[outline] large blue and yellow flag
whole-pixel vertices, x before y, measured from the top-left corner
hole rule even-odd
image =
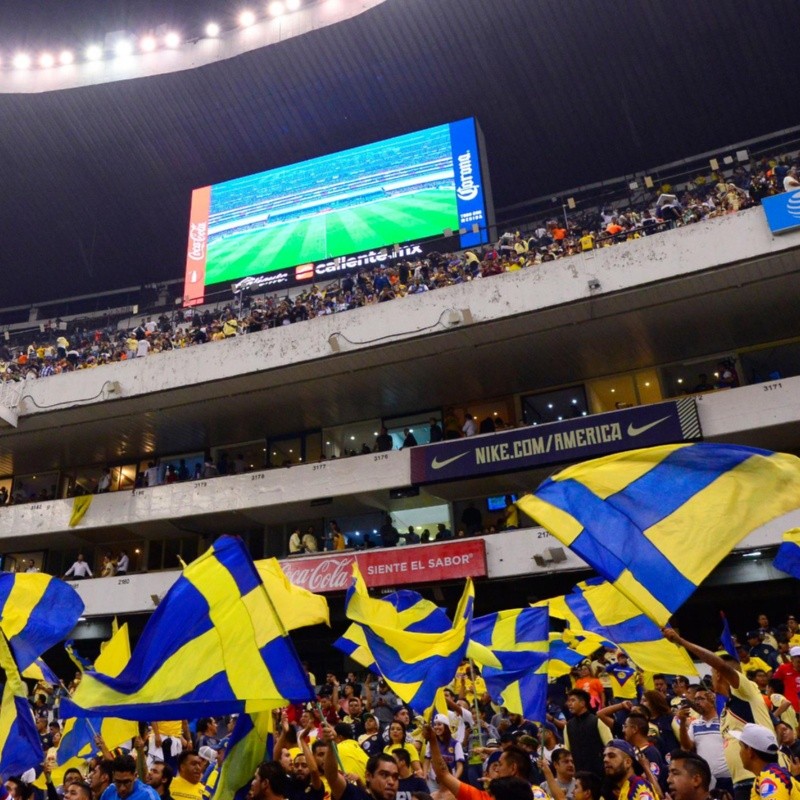
[[[31,708],[27,698],[27,691],[14,660],[6,636],[0,631],[0,666],[5,673],[5,683],[0,710],[0,781],[4,782],[11,776],[18,776],[30,769],[39,767],[43,760],[43,751]]]
[[[41,658],[37,658],[34,662],[22,671],[22,677],[43,682],[53,686],[59,685],[59,679],[46,663]]]
[[[543,722],[545,718],[547,695],[549,647],[549,616],[546,608],[526,608],[502,611],[474,619],[471,630],[471,638],[489,649],[500,662],[499,668],[483,664],[482,675],[492,699],[504,706],[512,713],[520,714],[527,719]]]
[[[799,579],[800,579],[800,528],[794,528],[784,533],[782,543],[779,548],[773,563],[773,567]]]
[[[269,596],[279,616],[285,630],[290,631],[303,627],[324,624],[330,627],[330,617],[327,599],[322,595],[316,594],[304,588],[292,584],[282,569],[276,558],[255,561],[255,566],[264,584],[269,587]]]
[[[146,625],[130,661],[116,678],[96,671],[86,672],[74,696],[61,704],[63,716],[111,716],[135,720],[182,719],[258,710],[278,702],[313,700],[315,695],[280,618],[280,603],[271,598],[240,538],[222,535],[205,554],[189,565],[165,596]]]
[[[537,603],[536,607],[547,605],[551,616],[566,621],[569,627],[561,635],[569,646],[576,635],[587,643],[590,651],[611,643],[626,652],[631,660],[644,671],[686,675],[695,675],[697,671],[687,652],[664,638],[659,627],[613,585],[597,577],[577,584],[569,594]],[[578,643],[578,651],[584,648]]]
[[[620,453],[572,466],[542,483],[535,494],[522,497],[516,504],[608,580],[658,624],[663,626],[714,568],[747,535],[765,523],[800,507],[800,460],[795,456],[735,445],[696,443],[663,446]]]
[[[423,712],[433,705],[437,690],[451,682],[467,650],[474,600],[474,591],[471,579],[467,582],[453,621],[446,630],[430,632],[431,619],[435,620],[439,617],[432,610],[423,608],[416,610],[422,617],[410,625],[402,614],[409,609],[398,610],[391,602],[370,597],[358,568],[353,565],[354,580],[347,593],[345,608],[347,617],[362,626],[368,648],[379,671],[395,693],[416,711]],[[436,606],[430,603],[430,607],[443,614]]]
[[[549,649],[548,672],[549,678],[554,679],[567,674],[575,667],[584,660],[584,656],[579,653],[567,645],[560,632],[551,632],[549,635]]]
[[[0,627],[7,638],[19,670],[24,670],[48,649],[64,639],[75,626],[84,609],[84,604],[75,590],[63,581],[42,573],[0,573]]]

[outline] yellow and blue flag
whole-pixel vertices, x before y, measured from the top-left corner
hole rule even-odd
[[[314,693],[292,643],[245,546],[238,537],[221,536],[205,554],[190,564],[169,590],[144,629],[130,661],[117,677],[97,671],[86,672],[73,697],[62,702],[63,716],[113,716],[131,720],[181,719],[257,710],[270,703],[302,702],[314,699]]]
[[[65,638],[75,626],[84,609],[84,604],[75,590],[63,581],[42,573],[0,573],[0,626],[7,639],[19,669],[24,670],[47,650]]]
[[[614,586],[600,578],[594,578],[577,584],[569,594],[546,601],[551,616],[566,621],[569,627],[562,635],[566,643],[572,647],[572,638],[577,635],[585,640],[590,651],[610,643],[626,652],[631,660],[639,667],[646,671],[685,675],[695,675],[697,671],[687,652],[664,638],[659,627]],[[577,642],[577,650],[583,650],[581,644]]]
[[[41,742],[30,705],[27,699],[27,691],[11,652],[8,640],[4,634],[0,631],[0,666],[5,673],[6,680],[0,708],[0,781],[4,782],[11,776],[20,775],[30,769],[40,767],[44,757]]]
[[[473,619],[470,637],[490,650],[500,663],[499,668],[483,664],[482,675],[492,699],[504,706],[512,713],[520,714],[527,719],[544,722],[547,698],[549,646],[549,615],[546,608],[526,608],[502,611]]]
[[[794,528],[784,533],[782,543],[779,548],[773,563],[775,568],[788,574],[796,578],[800,579],[800,528]]]
[[[75,665],[81,673],[93,670],[93,664],[87,659],[80,654],[77,650],[74,640],[70,639],[64,642],[64,647],[70,659]]]
[[[256,769],[263,760],[272,758],[268,751],[268,738],[273,731],[272,711],[261,711],[254,714],[243,714],[238,717],[226,749],[225,756],[214,793],[215,800],[232,800],[237,796],[244,797],[249,787]]]
[[[22,671],[22,677],[30,679],[44,682],[52,686],[59,686],[59,679],[46,663],[41,658],[37,658],[34,662]]]
[[[292,584],[283,571],[277,559],[272,558],[256,561],[255,566],[264,584],[268,589],[269,597],[286,631],[291,631],[302,627],[323,624],[330,626],[330,617],[327,599],[323,596]]]
[[[96,752],[95,737],[99,734],[103,739],[107,747],[111,751],[138,735],[138,723],[114,717],[95,716],[83,718],[69,718],[65,720],[61,741],[56,752],[56,764],[66,765],[73,759],[87,759]],[[94,666],[96,670],[111,677],[117,677],[129,662],[131,655],[128,627],[126,623],[121,626],[103,646]]]
[[[575,667],[584,660],[584,656],[568,646],[559,632],[551,632],[549,635],[549,647],[548,674],[549,678],[554,679],[567,674]]]
[[[663,626],[721,560],[750,533],[767,522],[800,507],[800,459],[792,455],[727,444],[695,443],[662,446],[620,453],[570,467],[542,483],[535,493],[518,499],[517,505],[618,588],[656,623]]]
[[[389,601],[370,597],[358,568],[354,565],[353,570],[354,580],[347,593],[345,607],[347,617],[362,626],[368,647],[381,674],[396,694],[416,711],[423,712],[433,705],[437,690],[451,682],[467,650],[474,600],[473,582],[468,579],[452,623],[448,620],[447,629],[431,632],[430,628],[445,614],[432,603],[427,607],[416,607],[420,618],[409,624],[402,614],[407,608],[399,609]]]

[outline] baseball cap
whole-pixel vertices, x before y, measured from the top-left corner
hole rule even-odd
[[[433,722],[442,724],[449,727],[450,722],[448,717],[443,714],[437,714],[434,718]]]
[[[800,657],[800,646],[792,646],[789,651],[789,655],[792,657]]]
[[[209,746],[204,746],[198,749],[198,754],[199,756],[210,763],[215,762],[217,758],[217,753],[214,749]]]
[[[746,723],[741,731],[729,731],[730,735],[746,745],[762,753],[777,753],[778,749],[776,738],[773,732],[760,725],[752,723]]]
[[[637,756],[634,747],[626,741],[622,739],[611,739],[606,745],[607,749],[609,747],[619,750],[631,758],[634,763],[637,763]]]

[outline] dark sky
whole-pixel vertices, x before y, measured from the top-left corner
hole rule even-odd
[[[349,21],[219,63],[186,72],[36,95],[0,95],[0,307],[179,277],[183,274],[190,193],[193,188],[457,119],[476,115],[485,134],[496,207],[508,206],[535,197],[623,175],[800,124],[796,31],[800,29],[800,6],[795,0],[702,2],[694,0],[491,0],[390,0]],[[21,47],[76,45],[123,26],[139,33],[157,24],[172,22],[185,34],[211,16],[233,18],[241,4],[200,0],[72,0],[65,2],[0,1],[0,55]]]

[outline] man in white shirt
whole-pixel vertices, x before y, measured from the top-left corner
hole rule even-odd
[[[473,415],[467,412],[465,415],[465,421],[463,426],[462,431],[466,437],[473,436],[477,434],[477,426],[474,419]]]
[[[147,356],[151,348],[150,342],[145,338],[138,341],[137,345],[137,349],[135,357],[143,357]]]
[[[684,707],[679,710],[677,716],[679,724],[679,739],[682,749],[689,751],[694,751],[707,762],[712,774],[712,789],[720,780],[725,788],[731,788],[731,775],[725,758],[723,738],[720,729],[720,722],[716,709],[716,698],[710,691],[698,690],[690,708]],[[701,715],[697,718],[691,719],[692,708]]]
[[[81,579],[94,577],[89,566],[84,560],[83,554],[78,554],[77,559],[62,577],[66,578],[72,576],[76,579]]]
[[[126,575],[128,571],[129,567],[129,558],[125,550],[121,550],[117,563],[116,575]]]

